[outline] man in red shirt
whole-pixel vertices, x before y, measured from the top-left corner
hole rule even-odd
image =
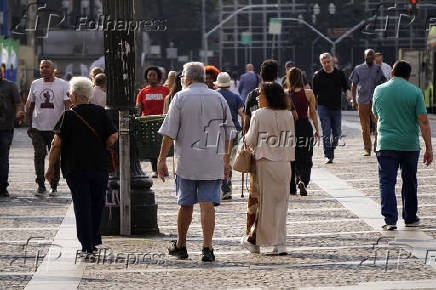
[[[169,93],[171,93],[169,89],[161,85],[162,73],[157,66],[152,66],[145,69],[144,76],[147,86],[141,90],[137,96],[136,105],[140,110],[142,116],[155,115],[159,115],[163,114],[164,100]],[[153,173],[152,178],[157,178],[157,159],[151,159]]]

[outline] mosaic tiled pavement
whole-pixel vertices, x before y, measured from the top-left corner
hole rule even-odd
[[[290,196],[287,226],[287,256],[275,256],[268,253],[272,250],[264,247],[261,254],[251,254],[240,247],[240,239],[245,231],[245,217],[247,194],[241,199],[241,174],[234,173],[233,200],[222,204],[216,208],[216,229],[214,237],[214,245],[217,262],[210,264],[200,262],[202,238],[198,206],[194,210],[194,218],[188,234],[187,248],[191,257],[183,262],[167,255],[168,241],[176,237],[176,203],[173,178],[164,183],[155,179],[153,187],[158,205],[158,222],[161,235],[154,237],[133,237],[105,236],[103,242],[106,260],[84,264],[82,278],[76,286],[81,289],[104,288],[108,289],[191,288],[201,289],[246,288],[294,288],[359,286],[376,289],[383,287],[392,288],[436,288],[436,243],[434,243],[435,252],[426,261],[416,258],[409,247],[392,243],[395,237],[390,237],[368,224],[315,182],[310,184],[308,197]],[[71,202],[71,197],[64,181],[60,184],[60,196],[53,198],[37,198],[33,196],[34,190],[33,150],[23,128],[15,131],[14,145],[11,152],[10,187],[11,199],[0,199],[0,289],[23,289],[33,277],[50,248]],[[314,157],[314,170],[325,169],[375,202],[380,203],[376,156],[361,157],[362,145],[356,117],[345,117],[343,128],[343,146],[338,148],[334,165],[323,165],[322,146],[316,146]],[[419,163],[419,215],[423,221],[419,231],[436,239],[436,166],[426,167]],[[142,163],[145,172],[150,172],[149,163]],[[400,178],[397,185],[401,186]]]

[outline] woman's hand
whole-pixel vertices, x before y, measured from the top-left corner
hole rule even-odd
[[[45,179],[51,183],[54,178],[54,168],[50,167],[49,167],[46,172],[45,175]]]

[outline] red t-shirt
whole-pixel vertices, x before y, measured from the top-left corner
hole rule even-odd
[[[142,103],[142,116],[163,114],[164,100],[166,96],[170,93],[169,89],[163,86],[155,88],[151,88],[149,85],[141,90],[137,96],[136,103]]]

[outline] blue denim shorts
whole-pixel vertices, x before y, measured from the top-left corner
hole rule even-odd
[[[178,176],[177,175],[175,180],[176,186],[176,192],[178,200],[178,205],[192,205],[198,202],[212,202],[216,204],[220,204],[220,188],[221,180],[192,180],[184,179]]]

